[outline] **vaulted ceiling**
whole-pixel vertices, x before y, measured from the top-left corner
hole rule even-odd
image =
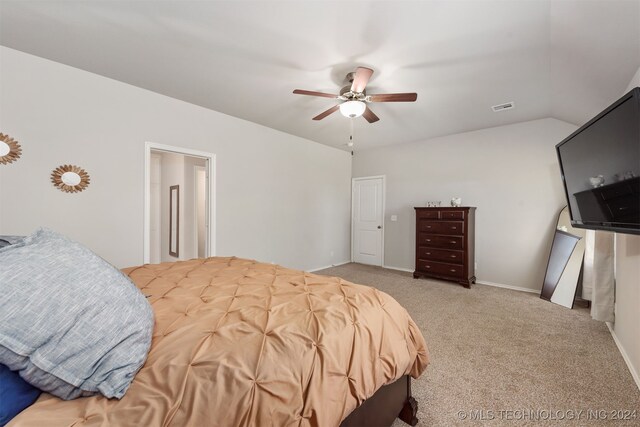
[[[432,137],[552,116],[579,126],[620,96],[640,64],[640,1],[524,1],[188,1],[53,1],[0,1],[0,44],[329,145],[341,148],[348,140],[350,120],[336,113],[319,122],[310,119],[335,104],[336,100],[292,95],[295,88],[337,93],[347,73],[362,65],[376,70],[366,90],[371,93],[418,92],[418,102],[374,104],[370,107],[382,120],[370,125],[362,118],[355,119],[355,138],[358,149],[382,145],[424,140]],[[499,113],[492,112],[490,106],[512,100],[517,108]]]

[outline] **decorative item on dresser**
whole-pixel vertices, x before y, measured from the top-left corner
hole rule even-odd
[[[422,276],[457,282],[468,288],[476,281],[475,272],[474,246],[475,242],[474,231],[475,219],[475,207],[415,207],[416,213],[416,251],[414,279]]]

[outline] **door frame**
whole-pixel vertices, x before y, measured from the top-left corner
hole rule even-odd
[[[149,216],[149,243],[154,239],[154,233],[157,240],[158,249],[157,247],[157,259],[160,260],[162,252],[161,247],[162,236],[161,217],[161,187],[160,176],[157,183],[157,194],[154,194],[152,188],[151,179],[150,177],[149,192],[150,201]],[[161,153],[155,153],[151,152],[150,155],[149,171],[152,172],[154,167],[161,167],[162,156]],[[154,209],[158,210],[157,216],[158,222],[156,225],[157,229],[152,233],[151,229],[152,217],[153,217],[152,213]],[[152,196],[156,196],[157,198],[156,202],[152,208],[151,204]],[[150,258],[155,251],[150,247],[148,253]],[[157,164],[153,164],[157,161]]]
[[[354,262],[354,241],[355,219],[354,217],[355,211],[354,207],[355,201],[354,195],[356,182],[359,181],[373,179],[382,179],[382,225],[381,248],[381,267],[385,265],[385,249],[384,240],[385,232],[386,194],[386,175],[378,175],[374,176],[371,176],[352,178],[351,193],[351,262]]]
[[[199,242],[197,237],[198,235],[198,231],[197,227],[198,223],[198,213],[197,209],[194,209],[194,219],[193,217],[194,225],[194,246],[193,250],[197,257]],[[193,170],[194,174],[193,178],[194,182],[194,189],[198,189],[198,172],[203,171],[207,174],[208,172],[206,167],[200,166],[194,166]],[[205,256],[207,253],[208,244],[207,240],[209,239],[205,239]],[[208,221],[205,212],[205,228]],[[197,198],[194,198],[194,202],[197,203]]]
[[[215,186],[216,184],[215,174],[216,168],[216,155],[212,153],[175,146],[146,141],[144,148],[144,186],[143,190],[144,198],[143,221],[143,263],[148,264],[150,260],[150,227],[151,217],[150,194],[150,178],[151,170],[150,166],[151,152],[156,151],[166,152],[201,158],[208,160],[206,169],[208,174],[208,193],[209,205],[205,220],[209,227],[205,251],[205,256],[210,257],[216,255],[216,196]]]

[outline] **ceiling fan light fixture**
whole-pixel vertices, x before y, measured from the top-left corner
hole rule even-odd
[[[351,100],[353,101],[348,101],[340,104],[340,111],[343,116],[353,118],[362,116],[362,115],[366,109],[366,104],[361,101]]]
[[[311,119],[316,121],[321,120],[339,110],[344,117],[351,118],[356,118],[361,116],[369,123],[374,123],[380,120],[379,118],[365,103],[373,102],[377,103],[392,102],[415,102],[417,99],[417,93],[405,93],[379,94],[367,95],[365,91],[370,78],[373,73],[372,69],[365,67],[358,67],[355,72],[348,74],[347,79],[351,84],[341,88],[338,95],[334,95],[322,92],[311,91],[299,89],[293,91],[294,94],[337,99],[344,102],[335,104],[330,108]]]

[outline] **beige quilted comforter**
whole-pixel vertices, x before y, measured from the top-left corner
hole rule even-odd
[[[148,298],[154,309],[156,323],[153,341],[147,361],[122,400],[109,400],[103,397],[89,397],[66,402],[46,394],[11,422],[9,426],[337,426],[352,411],[379,388],[407,374],[418,377],[428,365],[428,353],[421,333],[404,308],[388,295],[373,288],[350,283],[336,277],[326,277],[244,259],[218,257],[183,262],[148,265],[124,270]]]

